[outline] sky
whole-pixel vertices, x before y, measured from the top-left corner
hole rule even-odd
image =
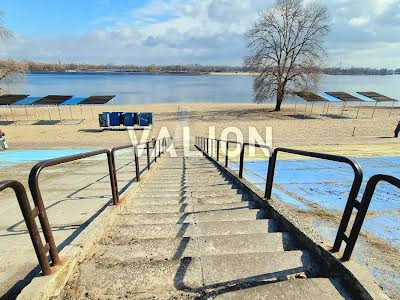
[[[244,34],[256,20],[259,12],[272,6],[274,0],[89,0],[0,0],[0,9],[3,13],[3,23],[15,34],[12,39],[0,42],[0,58],[24,59],[45,62],[112,64],[134,64],[139,65],[162,64],[242,65],[243,57],[248,54]],[[326,46],[328,50],[328,65],[334,67],[363,66],[381,68],[400,68],[400,0],[320,0],[328,6],[332,30],[327,37]]]

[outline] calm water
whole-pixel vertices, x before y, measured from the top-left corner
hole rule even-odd
[[[107,73],[103,74],[83,73],[37,73],[27,75],[25,82],[18,86],[16,92],[29,94],[33,96],[44,96],[50,94],[69,94],[77,96],[86,96],[98,94],[116,94],[116,104],[160,103],[176,102],[180,103],[199,102],[251,102],[253,98],[252,89],[253,77],[247,76],[172,75],[168,74],[113,74]],[[369,90],[376,91],[395,98],[400,99],[400,76],[323,76],[320,91],[334,91],[338,90],[352,92]]]

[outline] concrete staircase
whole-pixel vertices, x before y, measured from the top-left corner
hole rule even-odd
[[[342,287],[338,278],[323,278],[316,262],[310,253],[299,248],[289,233],[280,231],[275,221],[262,210],[253,208],[246,195],[242,194],[203,156],[185,157],[182,150],[178,148],[178,158],[166,157],[161,159],[153,173],[143,184],[135,199],[130,199],[126,208],[118,217],[114,225],[93,251],[94,255],[79,265],[60,297],[64,299],[115,299],[119,298],[142,299],[342,299],[351,299]]]

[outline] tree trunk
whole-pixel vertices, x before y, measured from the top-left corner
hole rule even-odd
[[[274,111],[281,111],[281,105],[283,101],[284,95],[284,93],[282,92],[278,92],[277,94],[276,105]]]

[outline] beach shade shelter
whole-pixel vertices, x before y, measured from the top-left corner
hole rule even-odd
[[[329,110],[329,104],[330,104],[329,100],[326,99],[322,97],[321,96],[311,92],[295,92],[294,94],[299,97],[306,101],[306,106],[304,114],[304,118],[306,116],[308,105],[308,103],[311,103],[311,110],[310,115],[312,115],[314,104],[318,102],[323,102],[324,104],[323,114],[325,112],[326,104],[328,104],[327,111]],[[296,115],[297,103],[299,101],[296,101],[295,106],[295,113]]]
[[[13,121],[15,124],[15,118],[14,113],[12,107],[15,103],[23,99],[28,97],[30,95],[23,95],[12,94],[8,94],[4,95],[1,95],[0,98],[0,105],[2,105],[5,119],[8,122],[5,107],[6,106],[8,106],[10,109]],[[27,111],[25,106],[25,112],[28,116]]]
[[[375,106],[373,111],[372,118],[374,117],[375,111],[378,104],[379,103],[388,102],[392,102],[392,106],[389,114],[389,118],[391,116],[395,103],[399,101],[397,100],[375,92],[356,92],[359,94],[363,96],[371,99],[375,101]]]
[[[50,111],[50,106],[57,106],[59,117],[60,122],[62,120],[61,115],[60,108],[60,104],[72,98],[74,96],[66,95],[48,95],[32,103],[34,106],[41,105],[47,105],[48,108],[49,118],[51,121],[52,119]]]
[[[81,101],[79,104],[81,107],[81,114],[83,119],[82,105],[89,105],[91,106],[92,118],[94,119],[93,109],[93,105],[104,105],[106,104],[115,98],[115,95],[105,95],[101,96],[91,96]]]
[[[364,100],[347,93],[343,92],[327,92],[325,93],[342,101],[343,101],[342,111],[341,113],[343,116],[344,112],[344,111],[348,102],[357,103],[359,104],[357,112],[356,118],[358,118],[361,106],[362,103],[365,102]]]

